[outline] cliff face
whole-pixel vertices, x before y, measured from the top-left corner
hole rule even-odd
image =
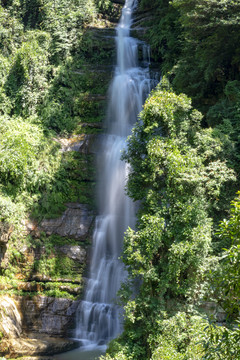
[[[95,156],[98,151],[98,137],[104,130],[104,121],[107,104],[107,90],[112,77],[115,60],[115,27],[118,21],[124,0],[113,0],[111,9],[98,15],[98,21],[84,29],[81,44],[81,60],[73,58],[70,65],[66,65],[55,78],[52,86],[56,87],[54,96],[60,96],[62,108],[70,108],[76,123],[75,129],[71,132],[65,130],[51,139],[55,145],[60,165],[56,179],[59,189],[57,193],[50,190],[43,192],[34,205],[35,210],[22,220],[16,233],[15,224],[0,220],[0,272],[0,314],[2,318],[0,325],[1,336],[0,343],[0,354],[13,357],[32,355],[49,355],[76,347],[78,343],[66,339],[74,334],[76,310],[81,300],[85,281],[84,272],[89,261],[89,254],[96,211],[95,195],[96,169]],[[137,12],[133,26],[133,35],[143,40],[147,29],[144,26],[144,18],[149,14]],[[69,185],[69,197],[63,202],[61,195],[63,181]],[[143,55],[139,50],[139,61],[143,61]]]
[[[11,354],[11,357],[38,355],[50,355],[57,352],[66,351],[75,347],[78,347],[78,343],[64,338],[68,335],[68,329],[74,325],[74,314],[79,302],[66,299],[59,299],[41,296],[36,296],[32,299],[28,297],[18,297],[0,296],[0,312],[1,320],[0,329],[2,337],[0,344],[0,348],[1,354],[6,355]]]
[[[99,15],[99,20],[84,30],[83,43],[84,61],[69,68],[69,72],[59,80],[59,92],[66,88],[69,93],[76,92],[75,97],[76,107],[80,117],[76,129],[71,133],[58,135],[52,139],[56,144],[63,168],[65,178],[69,183],[70,192],[72,195],[59,212],[58,199],[54,200],[58,208],[55,215],[51,216],[53,211],[46,208],[47,201],[46,196],[52,196],[43,193],[37,205],[37,209],[41,216],[35,216],[31,214],[22,221],[16,233],[14,224],[0,221],[0,260],[1,266],[0,287],[0,354],[11,357],[37,355],[49,355],[59,352],[66,351],[79,345],[77,342],[67,340],[73,333],[75,326],[75,313],[81,299],[84,285],[84,270],[89,261],[88,257],[96,211],[95,198],[95,183],[96,177],[95,154],[97,150],[98,135],[104,127],[108,86],[111,79],[115,54],[114,29],[119,16],[123,1],[116,1],[108,14]],[[58,176],[59,185],[61,189],[61,171]],[[41,206],[45,206],[44,212],[41,212]],[[67,98],[62,101],[68,102]]]

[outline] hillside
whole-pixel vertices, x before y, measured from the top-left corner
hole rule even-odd
[[[124,332],[110,343],[104,360],[191,360],[210,359],[238,360],[240,356],[239,300],[240,296],[240,240],[239,225],[240,213],[239,174],[240,140],[239,135],[240,91],[240,2],[236,0],[139,0],[131,33],[150,45],[151,72],[161,74],[161,81],[149,96],[128,140],[128,146],[121,158],[131,166],[126,192],[139,206],[136,229],[127,229],[122,258],[128,272],[128,279],[123,285],[119,295],[120,301],[125,310]],[[107,101],[107,90],[112,76],[115,57],[114,31],[124,1],[94,0],[3,0],[0,6],[0,259],[0,355],[7,356],[50,354],[76,347],[76,343],[66,340],[74,331],[76,309],[81,301],[85,282],[85,272],[97,208],[96,199],[96,154],[98,150],[98,135],[104,132]],[[8,322],[10,333],[4,326]]]
[[[0,121],[0,254],[1,267],[0,272],[1,355],[25,355],[50,354],[79,345],[64,339],[62,344],[59,339],[72,336],[75,326],[76,310],[82,297],[85,281],[84,270],[88,261],[88,250],[92,240],[92,229],[96,212],[95,190],[96,176],[95,155],[97,151],[96,136],[102,132],[106,109],[106,98],[114,60],[114,30],[122,5],[105,1],[52,1],[48,0],[18,1],[3,1],[0,7],[0,46],[1,50]],[[35,337],[39,340],[28,340]]]
[[[199,359],[240,359],[239,299],[239,267],[240,263],[239,224],[239,173],[239,65],[239,24],[240,1],[199,0],[195,1],[175,0],[171,1],[157,0],[149,2],[141,0],[133,29],[141,29],[141,37],[151,45],[151,55],[154,68],[158,67],[162,75],[162,81],[150,95],[128,141],[128,148],[122,156],[131,166],[127,190],[130,197],[141,203],[138,218],[137,230],[128,229],[124,243],[123,260],[129,273],[128,281],[121,287],[120,298],[125,310],[124,332],[119,338],[111,342],[105,359],[125,360],[136,359],[168,360]]]

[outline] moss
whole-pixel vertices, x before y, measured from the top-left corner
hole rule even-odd
[[[47,254],[42,256],[40,260],[35,260],[33,268],[34,272],[38,274],[49,276],[54,279],[61,277],[71,278],[72,280],[79,279],[82,271],[82,267],[78,265],[78,263],[71,259],[66,256],[61,256],[63,255],[58,254],[54,256],[53,253]]]
[[[82,274],[86,265],[68,257],[59,250],[60,247],[66,245],[80,245],[75,239],[65,238],[55,234],[48,236],[42,231],[39,238],[34,238],[29,235],[27,237],[15,240],[11,239],[8,250],[8,263],[2,270],[2,276],[0,276],[0,294],[10,294],[26,296],[29,295],[33,296],[39,294],[47,296],[66,297],[72,299],[76,299],[82,294],[83,285]]]
[[[32,214],[33,218],[40,220],[43,218],[52,218],[59,217],[66,208],[65,203],[70,202],[77,202],[90,205],[93,209],[95,205],[94,197],[95,193],[95,173],[94,160],[92,155],[83,154],[75,152],[63,152],[61,163],[55,177],[42,194],[38,201],[33,205]]]
[[[22,282],[29,282],[34,274],[45,274],[55,280],[62,277],[80,281],[84,266],[56,251],[57,247],[67,244],[76,245],[75,240],[53,235],[48,237],[42,232],[38,238],[25,235],[23,223],[29,217],[38,224],[43,218],[61,217],[66,208],[65,203],[76,202],[88,205],[90,209],[95,209],[95,164],[93,155],[71,152],[62,152],[58,143],[54,139],[60,135],[67,139],[73,134],[96,134],[101,132],[106,106],[105,96],[111,79],[111,68],[104,65],[112,63],[113,50],[104,36],[102,27],[109,25],[106,20],[96,19],[94,3],[89,0],[90,7],[75,11],[75,1],[65,2],[55,1],[57,7],[41,9],[41,31],[38,27],[40,23],[35,12],[29,12],[23,6],[14,1],[11,7],[7,4],[0,6],[1,17],[0,26],[6,29],[6,35],[1,43],[3,54],[0,67],[1,78],[0,83],[0,106],[2,143],[6,145],[0,151],[3,156],[0,179],[0,204],[1,220],[9,231],[11,237],[4,261],[1,265],[0,287],[2,292],[26,295],[29,291],[18,289]],[[59,288],[66,286],[55,281],[46,285],[38,284],[40,288],[39,292],[53,296],[74,296]],[[105,0],[99,5],[110,16],[114,15],[116,6]],[[85,25],[91,21],[100,30],[93,30]],[[31,282],[32,289],[29,293],[34,294],[35,283]],[[75,285],[68,284],[68,289],[74,289]],[[55,21],[51,22],[53,11]],[[67,16],[63,16],[65,8]],[[89,63],[89,53],[92,58]]]

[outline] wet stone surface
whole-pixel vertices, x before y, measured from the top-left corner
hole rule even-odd
[[[94,218],[93,211],[89,210],[87,205],[75,203],[67,203],[67,208],[61,217],[54,219],[46,219],[41,222],[39,229],[46,232],[47,235],[57,234],[63,237],[68,237],[73,238],[77,240],[84,240],[88,235],[90,231],[91,226],[93,222]]]

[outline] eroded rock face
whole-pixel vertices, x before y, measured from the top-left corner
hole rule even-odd
[[[75,245],[65,245],[60,247],[59,246],[59,250],[68,257],[72,259],[72,260],[76,260],[82,263],[86,262],[86,250],[83,248],[79,246]]]
[[[92,147],[95,136],[96,135],[88,134],[81,134],[79,135],[75,135],[70,138],[59,138],[55,139],[61,146],[61,148],[62,152],[73,151],[79,152],[84,154],[88,154],[92,153]]]
[[[36,338],[22,338],[7,340],[3,340],[3,347],[4,345],[6,350],[3,354],[9,355],[13,358],[21,356],[42,355],[53,355],[59,353],[65,352],[79,347],[79,342],[74,340],[51,338],[43,336]],[[42,359],[38,357],[29,357],[26,359],[32,360],[36,359],[37,360]],[[43,360],[47,360],[49,359],[44,357]]]
[[[69,299],[61,298],[56,298],[40,296],[35,296],[34,298],[20,297],[18,299],[18,307],[24,315],[23,319],[22,326],[24,333],[29,333],[47,334],[50,336],[66,337],[69,336],[70,329],[74,327],[75,315],[76,310],[79,304],[79,301],[74,301]]]
[[[0,330],[4,336],[8,337],[17,338],[21,336],[22,332],[22,319],[15,302],[13,299],[7,296],[3,296],[5,297],[0,297],[0,314],[1,318],[0,325]]]
[[[94,217],[93,212],[89,210],[87,205],[83,204],[75,203],[66,204],[67,208],[61,217],[54,219],[46,219],[42,221],[39,227],[40,230],[45,231],[47,235],[57,234],[63,237],[68,237],[73,238],[76,240],[85,240],[88,235],[89,235],[91,226],[93,222]]]
[[[13,357],[28,355],[49,355],[70,350],[79,346],[78,342],[66,339],[69,327],[74,326],[74,316],[76,309],[79,305],[79,301],[74,301],[67,299],[38,296],[31,299],[24,297],[18,297],[12,298],[8,296],[0,296],[0,314],[1,318],[0,325],[0,330],[3,336],[0,342],[0,355],[7,355]]]

